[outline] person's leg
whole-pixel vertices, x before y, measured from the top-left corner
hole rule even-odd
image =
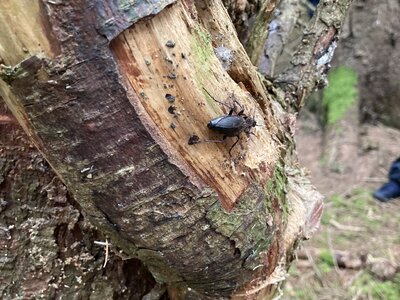
[[[392,199],[400,197],[400,157],[394,161],[391,166],[389,172],[388,176],[389,178],[389,182],[385,184],[380,188],[373,193],[373,197],[380,201],[385,202],[386,202]]]

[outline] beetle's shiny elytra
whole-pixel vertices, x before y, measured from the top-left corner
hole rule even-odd
[[[221,142],[228,137],[237,137],[237,139],[230,149],[228,154],[231,154],[231,151],[240,139],[240,133],[244,132],[248,135],[251,134],[251,129],[256,126],[256,122],[253,118],[246,115],[242,106],[234,99],[233,107],[230,107],[230,110],[228,114],[214,118],[207,123],[208,128],[223,135],[222,140],[205,140],[201,141],[197,135],[192,135],[189,139],[188,144],[191,145],[196,144],[202,142]],[[226,106],[229,106],[217,100],[210,95],[206,89],[204,89],[207,94],[216,102]],[[235,102],[242,109],[236,115],[236,108]]]
[[[243,115],[225,115],[227,116],[222,116],[212,119],[207,125],[208,128],[215,131],[220,133],[227,137],[231,137],[238,136],[241,132],[250,133],[251,128],[256,126],[256,122],[253,119]]]
[[[250,117],[245,114],[243,109],[237,101],[235,100],[233,107],[231,107],[228,115],[220,116],[209,121],[207,125],[208,128],[219,133],[223,134],[223,140],[227,137],[237,137],[236,142],[230,147],[229,153],[238,142],[240,138],[240,133],[245,132],[248,136],[251,132],[251,129],[256,126],[256,122],[254,118]],[[235,102],[241,107],[241,111],[235,115],[236,107]],[[221,103],[216,100],[206,91],[216,102]]]

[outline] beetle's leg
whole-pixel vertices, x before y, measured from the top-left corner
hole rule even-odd
[[[242,106],[236,101],[235,100],[234,104],[235,112],[236,110],[236,105],[235,103],[237,103],[240,109],[240,111],[236,114],[239,116],[243,116],[244,114],[244,110]]]
[[[240,140],[240,136],[238,134],[237,139],[233,145],[231,147],[229,151],[229,155],[231,156],[231,152],[232,150],[239,141]]]
[[[244,111],[244,107],[235,99],[237,98],[234,98],[234,105],[235,107],[237,103],[237,105],[240,109],[239,113],[237,114],[239,115],[243,115]]]
[[[248,134],[248,135],[252,135],[257,136],[254,132],[250,131]]]

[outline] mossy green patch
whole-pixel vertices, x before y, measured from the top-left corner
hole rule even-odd
[[[192,54],[195,70],[196,70],[195,79],[197,83],[197,86],[202,87],[205,81],[210,78],[210,63],[212,60],[214,55],[214,51],[211,42],[211,37],[209,33],[205,31],[198,27],[196,29],[196,33],[193,37],[191,41]],[[215,104],[215,101],[203,90],[204,98],[212,108]]]
[[[328,77],[329,81],[329,86],[324,90],[323,95],[323,104],[325,108],[326,113],[325,120],[326,124],[330,125],[334,124],[344,117],[349,108],[355,103],[357,95],[357,74],[350,68],[345,66],[341,66],[336,69],[330,72]]]
[[[334,266],[334,259],[333,259],[331,251],[330,251],[327,249],[322,249],[319,255],[319,260],[324,263],[332,267]]]
[[[194,59],[193,60],[197,72],[200,72],[200,75],[204,75],[208,72],[209,68],[209,64],[210,60],[214,53],[211,43],[211,36],[206,32],[199,28],[197,28],[196,33],[193,37],[191,41],[192,55]]]
[[[268,181],[266,186],[267,190],[267,194],[269,198],[267,201],[269,202],[272,197],[278,198],[281,207],[283,212],[284,224],[287,224],[287,221],[289,213],[289,209],[288,204],[286,200],[287,188],[286,190],[287,183],[287,179],[284,168],[279,164],[274,171],[274,176]],[[272,209],[269,210],[272,212]]]
[[[394,206],[390,207],[382,206],[372,198],[371,192],[368,188],[362,187],[353,189],[344,195],[336,194],[327,199],[322,221],[321,231],[309,241],[311,249],[315,248],[322,249],[317,257],[314,257],[315,264],[320,273],[318,277],[311,277],[307,275],[311,270],[299,264],[298,270],[290,273],[292,277],[287,280],[291,283],[285,294],[292,293],[288,299],[350,299],[355,298],[364,299],[400,299],[400,275],[391,280],[381,281],[369,273],[368,269],[361,270],[341,269],[338,275],[335,269],[331,251],[346,251],[358,255],[364,251],[373,257],[391,259],[392,249],[396,249],[400,240],[398,236],[398,209]],[[343,278],[351,278],[355,278],[351,285],[343,285]],[[323,288],[320,287],[323,282]]]
[[[331,196],[330,200],[334,207],[342,207],[347,204],[346,203],[344,199],[339,195],[335,194]]]
[[[241,254],[247,257],[244,267],[251,269],[259,264],[259,253],[267,250],[271,242],[273,235],[273,229],[265,222],[268,212],[265,199],[263,192],[259,186],[253,185],[239,199],[234,209],[230,212],[225,211],[218,202],[211,206],[206,216],[212,227],[218,232],[235,242],[235,248],[240,249]]]
[[[294,265],[291,265],[288,271],[288,274],[291,276],[297,276],[301,275],[300,270],[295,266],[297,265],[292,264]]]
[[[330,220],[335,217],[333,215],[333,214],[326,210],[324,210],[324,214],[323,212],[321,219],[321,223],[322,225],[326,225],[330,224]]]

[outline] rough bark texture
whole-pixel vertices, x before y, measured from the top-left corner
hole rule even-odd
[[[307,96],[316,88],[323,88],[326,84],[326,76],[329,70],[331,61],[336,48],[339,35],[344,19],[352,1],[345,0],[343,1],[320,1],[320,2],[311,20],[304,30],[300,42],[295,51],[290,61],[290,66],[283,72],[277,76],[276,83],[281,84],[284,90],[296,94],[295,102],[292,102],[293,99],[287,98],[289,105],[295,107],[297,110],[302,107]]]
[[[264,299],[272,295],[278,283],[284,279],[286,268],[299,241],[310,236],[317,226],[322,210],[322,200],[297,167],[293,138],[295,115],[281,108],[291,101],[301,104],[304,94],[290,94],[260,79],[236,36],[234,28],[220,1],[138,1],[132,4],[115,0],[103,1],[76,0],[65,3],[54,1],[9,1],[0,4],[9,9],[0,11],[5,28],[1,41],[9,41],[0,53],[5,66],[1,69],[0,93],[24,129],[66,186],[82,210],[83,216],[109,238],[114,252],[123,251],[127,257],[138,258],[145,263],[158,283],[167,283],[171,299],[233,298]],[[232,102],[234,98],[259,125],[248,139],[242,138],[229,156],[229,150],[234,141],[188,145],[187,140],[193,133],[203,138],[214,137],[206,128],[207,121],[228,112],[227,108],[210,98],[205,90],[221,101]],[[326,25],[310,42],[315,41],[315,48],[305,47],[309,64],[327,51],[333,38],[330,28],[339,29],[340,14],[331,20],[322,18]],[[27,26],[14,32],[19,23],[12,17],[14,13],[29,14]],[[318,72],[307,78],[308,89],[319,81]],[[291,85],[301,84],[300,76]]]
[[[154,286],[154,280],[138,259],[123,260],[117,256],[111,255],[104,269],[105,252],[103,246],[93,244],[95,240],[105,241],[104,236],[85,220],[79,210],[79,206],[69,197],[66,189],[39,152],[35,149],[10,113],[1,101],[0,106],[0,268],[0,299],[111,299],[140,299]]]
[[[286,70],[288,67],[295,48],[299,43],[305,26],[309,20],[309,16],[305,16],[307,11],[303,1],[303,3],[295,0],[282,0],[277,8],[277,11],[268,24],[268,37],[263,44],[263,50],[258,53],[259,56],[257,65],[260,73],[269,78],[272,78],[278,74]]]
[[[257,16],[257,12],[259,11],[262,4],[266,2],[271,2],[268,0],[222,0],[223,3],[236,29],[238,37],[242,44],[245,45],[249,39],[250,34],[254,25],[255,20]]]
[[[261,1],[260,7],[257,11],[256,17],[253,25],[251,29],[249,37],[245,45],[247,52],[249,55],[250,59],[255,66],[259,66],[259,59],[260,55],[263,51],[263,46],[268,35],[269,22],[278,2],[280,1],[272,0],[274,1]]]

